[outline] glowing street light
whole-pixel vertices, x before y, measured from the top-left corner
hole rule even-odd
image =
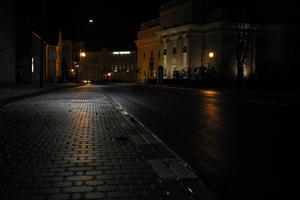
[[[82,57],[86,57],[86,53],[85,52],[81,52],[80,55]]]
[[[210,68],[212,68],[213,62],[214,53],[212,52],[209,53],[209,58],[211,59]]]
[[[89,23],[94,23],[94,20],[93,19],[89,19]]]

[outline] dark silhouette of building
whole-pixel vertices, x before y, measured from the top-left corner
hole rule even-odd
[[[16,42],[15,35],[16,11],[15,2],[16,1],[13,0],[9,1],[5,1],[1,2],[0,9],[0,84],[13,84],[15,81],[15,62]]]

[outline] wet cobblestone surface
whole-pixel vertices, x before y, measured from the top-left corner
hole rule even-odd
[[[1,168],[0,195],[0,200],[13,199],[47,200],[74,199],[156,199],[191,199],[186,191],[175,179],[169,180],[160,178],[152,167],[147,161],[151,159],[157,159],[159,155],[148,145],[141,145],[133,141],[132,136],[137,135],[136,131],[115,107],[111,99],[103,93],[98,86],[83,86],[23,100],[0,108],[0,164]]]

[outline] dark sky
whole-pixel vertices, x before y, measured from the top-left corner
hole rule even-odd
[[[53,44],[57,43],[58,29],[62,30],[64,40],[76,40],[76,27],[79,27],[79,36],[81,40],[85,40],[89,50],[98,50],[102,48],[110,48],[131,49],[135,48],[134,40],[137,38],[137,32],[142,22],[158,17],[159,17],[160,5],[171,0],[85,0],[46,0],[46,37],[49,42]],[[30,18],[36,22],[35,29],[39,35],[40,32],[42,0],[17,0],[17,11],[19,18]],[[232,4],[241,3],[242,0],[206,0],[209,2],[214,2],[219,5],[223,4],[228,6]],[[272,0],[244,0],[247,2],[259,2],[264,1],[274,3]],[[96,23],[92,24],[87,23],[89,18],[93,19]],[[284,0],[287,2],[294,0]]]
[[[80,39],[88,39],[89,43],[89,46],[96,50],[103,47],[118,48],[135,48],[134,40],[137,38],[137,32],[140,26],[140,23],[160,16],[159,15],[160,5],[170,0],[153,0],[149,1],[139,0],[141,1],[134,0],[128,1],[122,0],[118,1],[114,0],[107,1],[103,0],[84,0],[80,1],[76,0],[46,0],[46,38],[52,43],[56,42],[58,31],[61,27],[63,35],[63,39],[76,39],[76,27],[80,27],[79,35]],[[42,6],[41,5],[42,0],[26,0],[22,1],[18,1],[18,15],[30,17],[36,22],[36,29],[38,33],[40,29],[41,11]],[[92,25],[87,22],[90,17],[96,22]]]

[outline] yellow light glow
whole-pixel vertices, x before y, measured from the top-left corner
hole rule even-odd
[[[82,57],[86,57],[86,53],[85,52],[81,52],[80,56]]]
[[[71,69],[71,72],[74,72],[74,69]]]
[[[214,57],[214,53],[212,52],[210,52],[209,55],[210,58],[213,58]]]

